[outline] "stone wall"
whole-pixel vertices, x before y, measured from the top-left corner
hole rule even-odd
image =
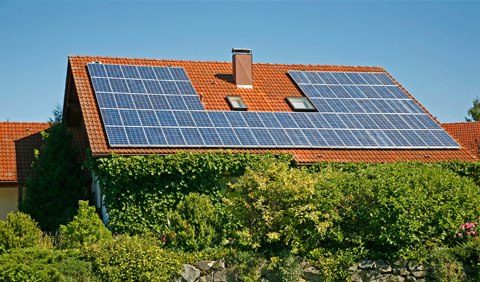
[[[436,281],[432,269],[429,265],[423,265],[413,262],[398,259],[392,261],[374,260],[363,260],[347,269],[351,274],[351,281],[358,282],[365,282],[369,281],[382,282],[408,282],[412,281],[421,282],[431,282]],[[224,259],[217,261],[198,261],[194,265],[184,264],[185,270],[178,276],[173,279],[174,282],[214,282],[241,281],[235,274],[226,267]],[[303,271],[303,276],[300,282],[321,282],[323,281],[319,270],[302,259],[298,259]],[[266,266],[261,269],[261,277],[259,281],[264,282],[275,282],[280,281],[274,269],[269,271]],[[266,261],[264,265],[269,265]]]

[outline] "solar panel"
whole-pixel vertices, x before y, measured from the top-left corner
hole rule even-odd
[[[142,147],[205,147],[299,148],[459,148],[458,144],[428,115],[385,73],[319,72],[289,71],[290,75],[319,112],[298,112],[206,111],[184,69],[176,67],[159,67],[124,65],[87,64],[102,119],[110,146],[117,147],[137,146]]]

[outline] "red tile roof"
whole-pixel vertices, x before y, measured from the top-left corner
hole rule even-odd
[[[291,112],[292,110],[284,100],[288,96],[303,96],[302,92],[291,79],[288,74],[287,70],[357,72],[383,72],[390,76],[382,67],[335,66],[319,65],[277,64],[253,63],[253,89],[238,89],[233,81],[232,68],[232,63],[224,62],[138,59],[103,57],[79,56],[69,56],[69,73],[67,78],[66,103],[78,99],[83,116],[86,133],[93,156],[105,156],[112,152],[120,154],[164,154],[182,150],[186,151],[205,152],[213,149],[130,148],[109,148],[91,83],[87,71],[87,63],[94,61],[99,61],[105,64],[112,64],[183,67],[187,73],[206,110],[215,111],[227,111],[231,110],[225,99],[227,95],[240,95],[251,111]],[[340,161],[389,162],[400,160],[409,160],[432,161],[460,159],[459,160],[473,161],[477,158],[468,150],[462,148],[457,150],[384,150],[376,149],[372,150],[334,149],[280,149],[275,150],[255,149],[237,149],[232,152],[247,152],[258,153],[267,151],[274,152],[285,152],[293,154],[296,161],[302,163],[311,163],[323,160]],[[411,98],[428,113],[413,97]],[[74,89],[69,88],[70,83],[74,84]]]
[[[454,138],[464,147],[468,149],[480,159],[480,122],[462,122],[458,123],[445,123],[441,126]]]
[[[44,143],[40,131],[48,129],[49,127],[48,123],[28,123],[2,122],[0,125],[0,182],[24,182],[28,176],[32,171],[31,164],[35,159],[34,154],[34,150],[40,148]]]

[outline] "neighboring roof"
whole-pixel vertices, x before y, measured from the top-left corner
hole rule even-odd
[[[390,76],[382,67],[335,66],[317,65],[277,64],[253,63],[253,89],[245,89],[237,88],[233,80],[232,69],[232,62],[216,62],[169,60],[137,59],[82,56],[69,56],[69,60],[64,107],[64,115],[69,125],[84,126],[93,157],[105,156],[112,152],[120,154],[167,154],[179,151],[206,152],[213,149],[151,148],[109,148],[106,136],[87,69],[87,64],[96,61],[107,64],[183,67],[188,75],[206,110],[211,111],[231,111],[225,96],[241,96],[251,111],[293,112],[285,101],[285,97],[304,97],[301,91],[295,84],[288,74],[287,70],[313,71],[366,72],[383,72]],[[232,149],[231,152],[244,152],[259,153],[268,151],[273,152],[284,152],[293,154],[296,161],[300,163],[311,163],[325,160],[336,161],[390,162],[400,160],[436,161],[457,159],[468,161],[473,161],[477,158],[468,150],[462,148],[457,150],[422,150],[352,149]],[[428,113],[414,98],[397,83],[418,105]]]
[[[44,143],[40,131],[48,129],[49,127],[48,123],[28,123],[6,122],[0,122],[0,182],[24,182],[32,170],[31,164],[35,160],[34,151],[35,149],[39,149]]]
[[[461,122],[457,123],[445,123],[441,126],[454,138],[464,147],[468,149],[480,159],[480,122]]]

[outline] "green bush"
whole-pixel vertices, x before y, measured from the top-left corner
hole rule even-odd
[[[236,277],[241,279],[241,281],[249,282],[258,281],[261,276],[260,269],[265,261],[265,257],[260,253],[239,251],[230,253],[226,258],[227,267],[234,273]]]
[[[462,177],[439,164],[414,162],[399,162],[371,165],[357,164],[344,170],[339,177],[332,178],[321,184],[325,190],[340,190],[343,195],[342,200],[337,208],[343,218],[340,227],[344,236],[342,244],[356,242],[375,252],[379,256],[385,258],[402,256],[413,258],[420,252],[425,254],[435,246],[450,246],[454,243],[454,236],[460,224],[480,213],[480,190],[470,178]]]
[[[194,193],[190,193],[185,199],[178,204],[175,210],[170,217],[170,231],[166,240],[167,240],[168,244],[178,249],[182,249],[186,251],[195,251],[205,249],[221,242],[215,228],[218,225],[218,221],[214,206],[207,196]]]
[[[6,221],[0,221],[0,255],[3,251],[11,249],[37,246],[39,244],[42,237],[42,232],[38,227],[36,222],[27,214],[20,212],[14,213],[12,212],[7,215]]]
[[[171,276],[180,272],[183,266],[175,254],[171,253],[162,249],[154,239],[150,238],[128,237],[122,237],[122,238],[89,246],[85,248],[85,254],[88,259],[92,261],[95,271],[100,277],[106,281],[168,281]]]
[[[65,281],[94,282],[101,281],[94,273],[92,263],[89,261],[85,261],[77,257],[67,257],[58,264],[57,267],[58,271],[63,275]]]
[[[61,225],[60,228],[63,240],[61,248],[81,247],[95,243],[104,240],[113,240],[111,232],[106,228],[96,212],[95,207],[89,206],[87,201],[79,201],[78,215],[74,216],[74,218],[67,226]]]
[[[295,254],[303,253],[316,246],[326,237],[327,231],[333,224],[334,219],[338,216],[332,208],[333,199],[324,197],[324,191],[315,187],[320,182],[325,181],[327,174],[316,173],[312,174],[304,170],[289,167],[289,163],[267,159],[263,159],[253,164],[239,180],[236,184],[232,185],[232,190],[225,200],[226,205],[230,208],[233,215],[237,216],[244,228],[238,235],[240,243],[247,245],[254,249],[262,247],[269,247],[275,250],[288,248]]]
[[[466,281],[467,277],[464,271],[462,264],[451,250],[447,248],[439,248],[431,251],[431,262],[433,269],[435,275],[438,281],[445,282],[451,282]]]
[[[120,234],[138,235],[152,233],[158,236],[164,234],[168,212],[173,209],[191,192],[207,195],[214,205],[217,202],[225,185],[223,179],[225,175],[237,176],[242,175],[246,167],[253,161],[274,154],[234,154],[229,151],[203,153],[181,152],[166,156],[151,155],[147,156],[135,156],[125,157],[113,154],[109,158],[89,159],[86,164],[94,173],[105,197],[104,203],[109,215],[108,227],[113,233]],[[275,157],[287,161],[293,161],[291,155],[281,154],[276,154]]]
[[[31,248],[16,249],[2,255],[0,255],[0,281],[10,282],[19,281],[37,281],[39,282],[62,281],[62,274],[58,271],[57,266],[66,258],[79,255],[78,252],[70,251],[61,251],[47,250],[36,247]]]

